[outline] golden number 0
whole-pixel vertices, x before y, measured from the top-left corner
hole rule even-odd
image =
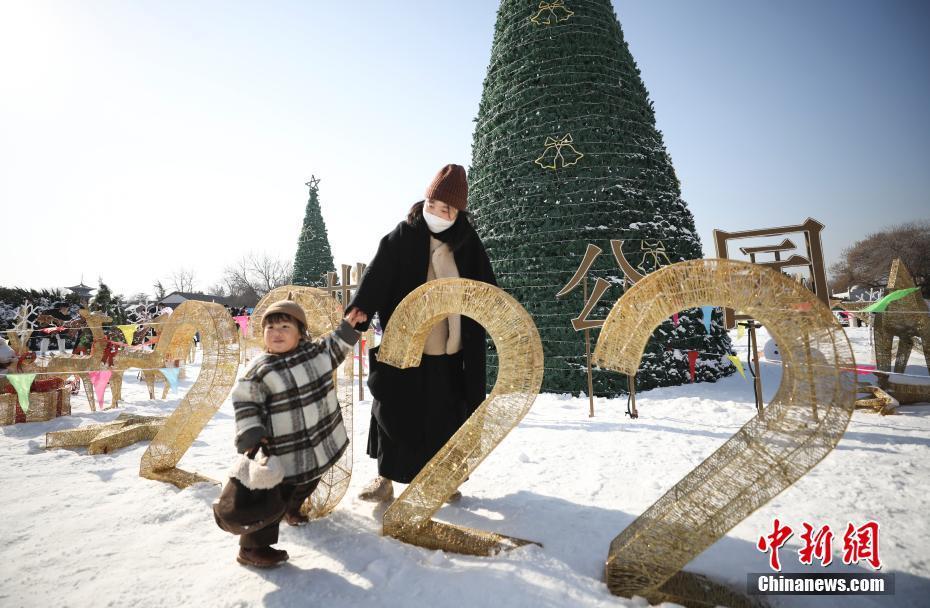
[[[485,555],[532,542],[507,536],[434,521],[430,518],[446,500],[529,411],[539,391],[543,374],[543,354],[539,334],[529,314],[516,300],[497,287],[473,280],[457,278],[430,281],[408,294],[396,309],[384,334],[378,357],[380,362],[403,368],[418,366],[429,334],[435,324],[450,314],[466,315],[482,325],[494,341],[500,361],[497,381],[491,393],[463,425],[425,466],[383,515],[383,533],[406,542],[429,548],[476,555]]]
[[[186,358],[195,333],[200,333],[203,356],[202,366],[197,380],[154,438],[141,459],[140,476],[169,482],[181,488],[203,481],[214,481],[208,478],[175,467],[207,423],[228,396],[234,382],[239,358],[238,327],[222,305],[191,300],[184,302],[175,310],[160,337],[155,351],[166,360]]]
[[[320,289],[303,286],[289,285],[274,289],[266,294],[253,310],[249,330],[248,343],[252,346],[262,347],[262,332],[261,321],[266,309],[273,303],[289,297],[301,306],[305,313],[310,334],[314,339],[333,331],[339,324],[343,316],[343,308],[330,293]],[[353,465],[353,455],[351,445],[337,463],[325,473],[316,489],[301,509],[312,518],[321,518],[332,512],[344,496],[350,483]],[[344,373],[341,382],[334,371],[334,383],[337,387],[341,384],[342,394],[337,393],[347,434],[351,439],[353,430],[353,392],[352,373],[354,361],[350,352],[343,367]]]
[[[783,379],[770,405],[666,493],[612,541],[606,563],[606,582],[612,593],[628,597],[641,594],[651,602],[678,601],[698,587],[679,570],[746,517],[803,476],[833,449],[844,433],[854,409],[855,378],[841,369],[855,369],[852,349],[842,327],[815,295],[784,275],[761,266],[728,260],[710,259],[676,263],[649,274],[630,289],[616,302],[602,329],[593,357],[596,364],[626,374],[636,374],[644,349],[655,328],[675,312],[705,305],[720,305],[743,311],[766,326],[778,344],[784,360]]]

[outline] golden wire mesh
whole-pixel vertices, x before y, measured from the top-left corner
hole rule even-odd
[[[46,433],[46,449],[60,448],[87,447],[89,454],[105,454],[140,441],[152,440],[164,425],[166,418],[158,416],[145,416],[122,413],[112,422],[101,424],[88,425],[75,429]]]
[[[854,373],[840,371],[855,369],[854,355],[844,331],[828,309],[814,294],[782,274],[755,264],[717,259],[680,262],[651,273],[626,292],[614,306],[603,327],[593,357],[599,366],[626,374],[636,374],[645,347],[655,328],[677,311],[708,305],[719,305],[742,311],[766,326],[778,344],[784,361],[782,381],[770,405],[647,509],[611,542],[605,569],[607,584],[613,594],[629,597],[640,594],[651,602],[670,601],[672,594],[664,587],[684,566],[743,519],[800,478],[831,451],[843,435],[853,412],[856,390]]]
[[[514,298],[495,286],[468,279],[455,278],[429,281],[406,296],[396,309],[381,342],[378,358],[380,362],[403,368],[419,366],[426,340],[434,325],[451,313],[470,317],[484,327],[495,343],[500,363],[497,381],[491,393],[475,412],[427,464],[383,515],[383,532],[405,542],[429,548],[476,555],[486,555],[532,542],[499,534],[434,521],[430,518],[528,412],[538,393],[543,378],[543,353],[539,335],[530,315]]]
[[[238,326],[221,304],[189,300],[180,304],[171,317],[171,323],[165,326],[156,348],[159,359],[176,359],[186,356],[195,333],[199,332],[203,355],[200,372],[196,381],[185,395],[180,404],[165,422],[164,426],[153,439],[141,460],[140,475],[146,478],[169,482],[181,488],[203,481],[215,482],[213,480],[175,467],[202,430],[228,396],[235,380],[239,356]]]
[[[262,348],[262,332],[261,321],[267,308],[274,302],[290,298],[302,307],[307,319],[308,332],[315,339],[336,329],[343,318],[343,308],[330,293],[317,288],[303,286],[289,285],[271,290],[255,307],[249,327],[248,342],[250,346]],[[302,512],[315,519],[324,517],[333,511],[348,490],[353,466],[353,454],[351,447],[346,449],[342,456],[322,477],[317,487],[301,508]],[[351,352],[342,367],[342,372],[334,372],[334,379],[347,436],[351,439],[353,430],[353,355]]]
[[[314,287],[287,285],[269,291],[254,308],[249,325],[249,345],[263,349],[261,321],[267,308],[273,303],[288,298],[288,294],[292,294],[292,300],[299,304],[306,314],[308,331],[313,338],[318,338],[338,327],[343,317],[342,307],[330,293]]]
[[[874,348],[877,371],[891,371],[892,345],[894,337],[898,337],[897,351],[894,362],[894,372],[901,373],[906,372],[906,366],[917,336],[921,339],[927,369],[930,374],[930,317],[926,303],[919,291],[893,302],[888,305],[884,313],[877,313],[873,324],[874,332]],[[889,292],[916,287],[913,278],[901,259],[896,258],[891,265],[887,286]]]
[[[353,455],[351,445],[333,466],[325,472],[313,493],[304,503],[301,508],[301,512],[307,515],[312,519],[318,519],[326,516],[332,512],[347,492],[351,478],[353,466]],[[354,362],[351,354],[336,375],[337,394],[347,435],[351,441],[353,429],[354,379]]]
[[[89,406],[92,412],[97,411],[96,395],[88,372],[92,371],[109,369],[102,361],[102,356],[106,340],[103,325],[111,322],[112,318],[101,313],[92,312],[87,309],[82,309],[78,312],[85,320],[87,328],[91,331],[93,338],[90,355],[58,355],[48,358],[45,368],[37,367],[25,371],[33,371],[38,370],[44,373],[60,372],[63,379],[72,374],[77,375],[81,380]],[[112,400],[111,407],[116,407],[120,397],[120,388],[117,384],[122,380],[114,375],[110,384]]]
[[[863,397],[857,397],[855,404],[856,409],[863,409],[886,415],[895,413],[894,411],[900,403],[880,387],[868,385],[861,385],[857,388],[859,393],[865,393],[869,396]]]
[[[883,386],[901,405],[926,404],[930,404],[930,385],[924,384],[910,384],[897,382],[888,380]]]
[[[53,391],[45,392],[30,392],[29,397],[29,410],[25,412],[25,422],[32,422],[47,421],[59,416],[70,415],[71,411],[69,389],[65,387]],[[0,395],[0,426],[16,424],[16,414],[19,396],[15,393]]]
[[[156,369],[164,365],[162,355],[157,347],[151,351],[133,351],[125,350],[116,356],[112,367],[111,388],[114,404],[121,400],[122,374],[130,368],[137,368],[141,370],[148,389],[150,399],[155,399],[155,382],[158,377],[163,378],[164,385],[161,399],[166,399],[170,386],[163,373]]]

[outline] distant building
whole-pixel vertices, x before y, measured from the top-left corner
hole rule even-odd
[[[183,302],[190,300],[218,303],[225,306],[229,305],[228,298],[221,296],[199,293],[192,293],[175,291],[167,295],[157,302],[161,306],[167,306],[174,309]]]
[[[89,305],[90,295],[95,289],[80,282],[78,285],[65,288],[77,295],[81,303],[85,307]]]

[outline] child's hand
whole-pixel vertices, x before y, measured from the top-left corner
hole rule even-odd
[[[356,308],[354,308],[345,316],[344,320],[354,327],[358,324],[366,321],[368,317],[366,313]]]

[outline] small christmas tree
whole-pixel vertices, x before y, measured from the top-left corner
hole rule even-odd
[[[90,304],[90,310],[102,313],[112,318],[112,324],[124,324],[128,323],[128,317],[125,307],[125,303],[122,295],[113,295],[109,287],[100,279],[97,293]]]
[[[546,370],[542,387],[545,391],[578,393],[587,390],[584,337],[569,324],[584,306],[580,288],[561,301],[554,296],[576,271],[589,242],[604,250],[588,274],[590,285],[597,276],[612,284],[589,317],[603,320],[624,289],[624,275],[611,256],[610,239],[622,239],[625,256],[645,274],[670,263],[704,257],[692,215],[681,196],[680,186],[655,119],[653,106],[609,0],[568,1],[544,6],[521,0],[502,0],[498,13],[490,60],[474,134],[469,205],[501,286],[525,306],[537,325],[544,347]],[[705,331],[700,310],[682,311],[676,324],[670,320],[657,329],[643,357],[636,383],[641,389],[690,381],[688,351],[697,352],[696,380],[712,381],[733,371],[723,356],[729,353],[730,341],[718,321]],[[626,391],[626,377],[604,371],[594,373],[595,394],[609,396]],[[493,376],[497,364],[493,352],[489,359],[489,376]]]
[[[318,195],[318,185],[320,180],[312,176],[311,180],[305,184],[309,187],[309,197],[295,257],[293,273],[293,283],[297,285],[323,285],[325,273],[335,271],[333,258],[325,224],[321,211]]]

